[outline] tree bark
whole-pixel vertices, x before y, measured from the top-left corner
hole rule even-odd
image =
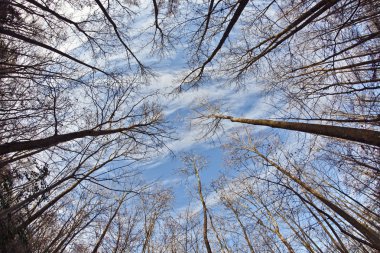
[[[89,130],[85,130],[59,135],[54,135],[46,138],[28,141],[19,141],[1,144],[0,147],[0,156],[8,153],[38,149],[45,149],[59,144],[65,142],[73,140],[91,136],[93,137],[106,135],[128,131],[130,131],[133,129],[146,126],[151,123],[146,124],[140,124],[132,125],[128,127],[124,128],[111,129],[105,130],[95,130],[91,129]]]
[[[246,124],[267,126],[273,128],[278,128],[308,133],[332,137],[343,139],[345,140],[358,142],[375,146],[380,147],[380,132],[372,130],[354,128],[335,126],[318,124],[314,124],[294,122],[278,121],[263,119],[255,119],[237,118],[230,116],[213,114],[208,116],[209,118],[220,119],[227,119],[233,122],[237,122]]]

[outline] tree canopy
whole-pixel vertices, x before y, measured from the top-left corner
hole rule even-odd
[[[267,0],[255,1],[205,0],[201,1],[153,0],[0,0],[0,252],[227,252],[378,252],[380,248],[380,99],[380,0]],[[179,196],[165,180],[157,178],[153,181],[144,176],[149,165],[171,155],[179,181],[188,192],[188,196]],[[213,150],[223,150],[222,166],[208,165]],[[194,140],[191,146],[183,131],[184,125]],[[179,207],[174,204],[179,197],[189,205]],[[209,147],[208,152],[200,149],[200,143]],[[172,143],[179,143],[187,148],[178,148]]]

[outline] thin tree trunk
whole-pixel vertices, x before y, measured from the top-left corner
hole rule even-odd
[[[18,228],[19,229],[25,228],[32,222],[39,217],[47,210],[65,196],[78,186],[80,183],[97,170],[110,162],[110,160],[106,160],[108,161],[102,163],[102,164],[95,166],[69,187],[65,190],[59,194],[53,199],[36,212],[26,219]]]
[[[208,238],[208,234],[207,219],[207,209],[205,201],[203,195],[202,191],[202,187],[200,178],[199,174],[198,169],[196,166],[195,161],[193,165],[194,172],[196,176],[198,183],[198,193],[202,204],[203,212],[203,237],[206,248],[208,253],[212,253],[212,252]]]
[[[254,249],[248,235],[246,228],[242,222],[239,216],[238,210],[234,208],[232,204],[229,200],[225,199],[225,206],[227,207],[232,211],[242,230],[244,238],[248,246],[251,253],[255,253]]]
[[[291,253],[295,253],[294,249],[282,234],[279,227],[277,222],[268,208],[265,204],[265,203],[260,200],[262,199],[257,199],[264,208],[274,228],[273,231],[278,237],[288,250]]]
[[[149,253],[149,244],[153,233],[154,227],[155,229],[155,224],[158,218],[158,213],[154,213],[153,217],[149,220],[149,224],[147,228],[146,227],[146,220],[144,226],[146,231],[145,234],[145,238],[142,250],[142,251],[140,252],[145,253],[146,250],[148,250],[148,253]],[[148,217],[145,217],[145,221],[146,219]]]
[[[281,212],[276,211],[277,215],[283,220],[294,233],[298,239],[299,239],[302,244],[307,250],[308,252],[313,253],[315,252],[311,245],[303,236],[304,233],[300,234],[299,232],[303,232],[298,230],[291,224],[295,224],[293,222],[289,221],[288,220]]]
[[[79,163],[71,174],[59,180],[51,185],[50,185],[44,189],[31,195],[22,201],[7,209],[4,209],[0,211],[0,217],[2,217],[21,208],[27,204],[28,204],[33,201],[39,196],[46,193],[62,184],[67,181],[74,178],[75,174],[82,165],[95,154],[100,150],[98,148]],[[1,169],[1,164],[0,167]]]
[[[283,236],[280,231],[276,220],[275,220],[273,216],[267,207],[264,203],[259,197],[254,195],[253,191],[248,188],[246,189],[252,198],[253,198],[260,203],[260,204],[266,211],[267,215],[270,219],[271,223],[274,227],[274,229],[270,228],[269,226],[265,226],[263,222],[261,220],[255,213],[251,211],[251,213],[259,222],[260,220],[262,224],[262,226],[276,234],[277,236],[285,246],[288,250],[290,253],[294,253],[294,251],[292,247]],[[256,207],[257,207],[255,203],[251,200],[247,198],[240,195],[240,197],[241,197],[248,202]]]
[[[116,216],[119,211],[119,210],[127,196],[127,194],[124,194],[124,195],[120,200],[118,205],[113,214],[108,221],[103,231],[94,248],[92,251],[92,253],[96,253],[102,242],[112,222]]]
[[[326,234],[341,253],[349,253],[348,251],[341,240],[338,236],[339,235],[334,234],[336,237],[338,241],[337,242],[328,230],[324,225],[323,223],[308,205],[304,201],[305,206],[317,221]],[[330,225],[325,219],[321,213],[317,213],[322,217],[329,227],[331,229]],[[312,202],[311,198],[307,195],[304,196],[308,199],[308,201]],[[335,232],[334,230],[333,232]]]
[[[104,74],[109,75],[109,74],[102,70],[94,66],[88,64],[80,60],[79,59],[59,50],[54,47],[45,44],[39,41],[35,40],[30,37],[27,37],[21,34],[18,34],[11,30],[5,29],[1,27],[0,28],[0,34],[4,34],[25,42],[34,45],[44,48],[50,51],[58,54],[73,61],[89,68],[100,72]]]
[[[358,221],[348,213],[332,202],[324,197],[323,195],[310,186],[305,183],[277,164],[262,154],[254,147],[249,150],[254,152],[269,164],[274,167],[279,171],[291,179],[307,191],[313,195],[332,210],[354,227],[363,235],[367,238],[373,248],[380,250],[380,242],[378,239],[380,236],[377,232],[363,224]]]
[[[213,231],[214,232],[217,239],[221,248],[222,252],[226,252],[229,253],[230,251],[220,237],[219,234],[214,225],[212,217],[210,213],[211,212],[208,212],[210,221],[210,224]]]

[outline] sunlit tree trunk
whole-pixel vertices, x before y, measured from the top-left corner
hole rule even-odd
[[[345,127],[326,125],[315,124],[294,122],[278,121],[262,119],[256,119],[236,118],[231,116],[221,115],[216,115],[214,114],[207,117],[219,120],[226,119],[232,122],[245,123],[243,124],[259,125],[266,126],[274,128],[278,128],[308,133],[325,136],[333,137],[351,141],[354,141],[380,147],[380,132],[372,130]]]

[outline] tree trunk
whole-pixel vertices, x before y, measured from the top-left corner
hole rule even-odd
[[[345,127],[326,125],[318,124],[314,124],[294,122],[278,121],[263,119],[256,119],[236,118],[231,116],[221,115],[217,115],[213,114],[208,116],[209,118],[222,119],[227,119],[233,122],[237,122],[247,124],[267,126],[273,128],[278,128],[320,135],[338,138],[346,140],[353,141],[376,146],[380,147],[380,132],[371,130]]]
[[[203,195],[202,191],[202,187],[200,178],[198,170],[194,162],[194,167],[193,167],[198,183],[198,193],[202,204],[203,212],[203,235],[204,241],[207,251],[207,253],[212,253],[212,252],[208,238],[208,234],[207,219],[207,208]]]
[[[225,206],[229,208],[232,211],[242,230],[244,238],[248,246],[251,253],[255,253],[254,249],[248,235],[246,228],[242,222],[239,216],[237,209],[235,209],[230,201],[226,198],[225,201],[226,201]]]
[[[140,124],[132,125],[128,127],[124,128],[111,129],[105,130],[95,130],[91,129],[89,130],[85,130],[59,135],[55,135],[45,138],[36,140],[26,141],[19,141],[1,144],[0,147],[0,155],[2,155],[13,152],[24,151],[38,149],[43,149],[60,144],[61,143],[73,140],[91,136],[93,137],[119,133],[127,131],[131,131],[133,129],[149,125],[150,123],[145,124]]]
[[[127,194],[124,194],[124,195],[120,200],[117,207],[110,218],[109,219],[103,231],[94,248],[92,251],[92,253],[97,253],[100,246],[105,236],[108,231],[109,227],[110,227],[112,222],[118,213],[120,208],[122,205],[127,196]]]
[[[264,160],[269,164],[288,177],[314,196],[336,213],[360,232],[363,236],[367,238],[373,248],[380,250],[380,242],[378,239],[380,234],[363,224],[357,220],[344,210],[329,200],[325,198],[322,194],[296,177],[276,163],[271,160],[264,155],[260,153],[254,146],[251,150]]]

